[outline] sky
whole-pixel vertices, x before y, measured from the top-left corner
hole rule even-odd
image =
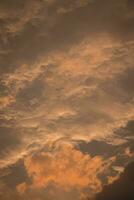
[[[0,200],[107,200],[124,198],[129,200],[133,194],[132,186],[134,182],[131,178],[134,158],[134,0],[128,0],[22,0],[0,0]],[[124,194],[116,194],[124,189]]]

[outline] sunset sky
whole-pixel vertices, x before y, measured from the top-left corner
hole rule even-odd
[[[134,52],[134,0],[0,0],[0,200],[123,200],[115,195],[119,190],[130,194],[134,190],[131,190],[132,182],[129,178],[134,170]],[[125,200],[130,200],[126,196]]]

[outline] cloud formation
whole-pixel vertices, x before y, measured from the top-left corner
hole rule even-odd
[[[102,186],[101,180],[100,180],[99,176],[108,170],[115,160],[114,156],[106,160],[99,156],[91,157],[90,155],[81,153],[81,151],[75,149],[68,144],[61,145],[63,146],[59,146],[57,150],[53,150],[52,152],[39,152],[32,156],[29,156],[24,159],[24,164],[29,177],[31,178],[31,184],[24,182],[17,185],[17,189],[20,194],[25,195],[31,188],[34,192],[34,189],[42,189],[42,188],[46,189],[49,187],[53,187],[63,191],[68,192],[76,190],[79,195],[83,194],[85,189],[90,191],[91,196],[97,192],[101,190]]]
[[[134,197],[133,187],[134,185],[134,178],[132,174],[134,167],[134,163],[132,163],[128,165],[125,170],[121,175],[119,179],[114,182],[114,183],[109,185],[105,187],[101,193],[100,192],[96,198],[96,200],[100,200],[104,199],[102,200],[108,199],[110,200],[115,199],[119,199],[126,200],[124,199],[132,200]]]
[[[0,75],[0,170],[3,178],[0,181],[4,192],[7,188],[11,194],[10,187],[5,179],[11,177],[16,165],[20,170],[21,166],[16,163],[24,162],[23,170],[27,172],[27,178],[32,184],[23,179],[13,186],[15,189],[18,186],[20,190],[24,191],[28,189],[27,193],[28,197],[20,196],[13,188],[15,195],[12,199],[19,198],[54,199],[52,193],[57,195],[58,200],[77,199],[79,195],[76,191],[79,188],[95,187],[96,192],[107,181],[108,177],[110,182],[119,175],[119,171],[130,161],[132,161],[134,148],[133,144],[134,118],[134,69],[133,65],[134,61],[134,30],[133,26],[134,16],[133,10],[134,4],[132,0],[63,0],[31,0],[27,1],[15,0],[12,2],[9,0],[0,0]],[[98,174],[106,160],[110,162],[109,171],[106,172],[99,183]],[[39,185],[39,178],[41,186],[45,187],[45,192],[41,189],[35,188],[35,198],[32,194],[32,187]],[[66,169],[66,182],[60,178],[63,171],[60,166]],[[84,190],[80,198],[84,199],[86,194],[91,192]],[[116,155],[116,160],[114,164],[108,160]],[[54,184],[66,189],[65,191],[55,188]],[[44,168],[41,163],[47,168],[47,174],[44,174]],[[9,199],[3,194],[0,198]],[[66,142],[70,147],[62,146]],[[89,169],[91,165],[95,165],[94,169]],[[49,170],[47,162],[50,162],[50,172]],[[32,167],[35,161],[37,166]],[[75,189],[69,191],[70,187]],[[69,180],[69,173],[72,178]],[[61,149],[57,149],[61,144]],[[10,176],[5,172],[10,172]],[[91,176],[90,181],[87,176]]]

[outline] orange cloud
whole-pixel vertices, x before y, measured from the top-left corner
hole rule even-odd
[[[43,152],[32,156],[28,156],[25,160],[24,163],[28,174],[32,179],[32,185],[30,185],[30,188],[40,188],[44,187],[45,188],[48,186],[53,185],[62,189],[63,190],[68,191],[74,188],[80,190],[84,189],[85,188],[90,188],[90,189],[93,193],[101,190],[101,182],[98,176],[100,174],[109,167],[109,166],[113,160],[113,158],[108,160],[109,161],[104,161],[102,157],[98,156],[93,157],[93,158],[88,155],[83,154],[83,153],[78,150],[74,149],[71,145],[65,145],[65,144],[61,146],[56,151],[52,152]],[[22,192],[26,187],[25,183],[19,185],[17,189]]]
[[[14,100],[12,96],[11,95],[7,95],[9,96],[0,97],[0,109],[5,107],[9,105],[14,102]]]
[[[26,183],[22,183],[18,185],[17,188],[16,188],[19,193],[22,194],[24,193],[27,187]]]
[[[114,182],[118,179],[119,179],[120,175],[119,177],[119,174],[118,174],[114,176],[109,176],[107,177],[108,181],[108,185],[113,183]]]
[[[125,150],[124,155],[130,157],[130,158],[134,156],[134,155],[133,151],[132,153],[129,147],[128,146]]]

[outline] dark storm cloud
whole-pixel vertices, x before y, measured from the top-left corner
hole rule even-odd
[[[97,195],[96,200],[105,200],[110,199],[108,200],[118,199],[127,200],[133,200],[134,198],[134,193],[133,189],[134,185],[134,178],[133,173],[134,167],[134,163],[132,163],[128,165],[123,173],[124,174],[121,174],[120,178],[112,184],[109,185],[105,187],[104,188],[101,193]]]

